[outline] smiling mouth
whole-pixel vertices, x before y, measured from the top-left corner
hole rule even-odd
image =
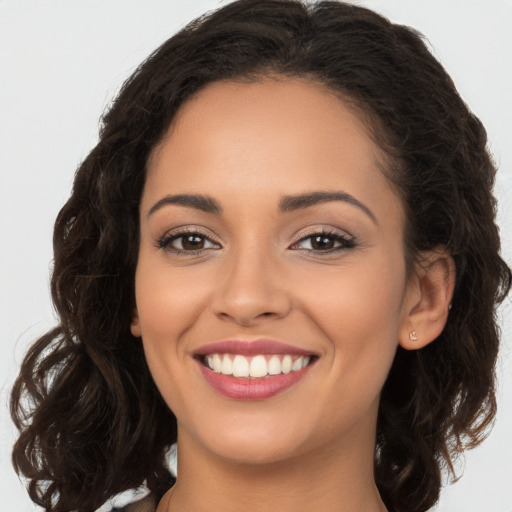
[[[311,355],[271,354],[260,354],[252,356],[245,356],[240,354],[214,353],[200,356],[200,361],[202,365],[216,373],[239,378],[250,379],[262,379],[268,377],[288,374],[297,372],[312,364],[318,357]]]

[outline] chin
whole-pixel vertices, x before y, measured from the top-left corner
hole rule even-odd
[[[213,456],[234,463],[244,465],[260,465],[280,463],[304,453],[307,449],[307,439],[313,438],[305,432],[290,430],[289,425],[280,425],[265,419],[255,424],[255,422],[243,424],[240,420],[229,422],[222,422],[221,428],[215,428],[214,422],[210,422],[210,429],[196,437],[202,448]]]
[[[293,440],[287,439],[285,444],[276,439],[263,441],[254,438],[252,439],[246,439],[226,440],[226,443],[217,444],[211,452],[217,456],[232,463],[248,466],[252,465],[256,466],[276,464],[281,463],[293,459],[301,454],[300,446],[294,445]]]

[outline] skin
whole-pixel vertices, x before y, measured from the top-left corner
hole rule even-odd
[[[426,263],[407,277],[403,241],[405,218],[399,198],[378,167],[383,157],[356,114],[331,92],[315,83],[278,77],[249,83],[221,82],[209,85],[182,106],[166,136],[151,155],[140,208],[140,249],[136,277],[136,307],[131,328],[134,335],[141,336],[150,370],[159,389],[178,421],[179,481],[161,502],[157,512],[168,510],[207,511],[262,510],[289,511],[385,511],[373,479],[373,461],[379,396],[399,342],[407,349],[418,349],[435,339],[444,326],[453,285],[453,263],[442,249],[422,255]],[[244,402],[223,397],[206,382],[193,355],[204,344],[227,339],[253,340],[268,338],[295,345],[319,356],[303,379],[287,390],[266,400]],[[285,213],[279,210],[281,198],[312,192],[344,192],[361,204],[334,199]],[[223,213],[212,213],[181,204],[156,204],[170,194],[208,195],[220,205]],[[201,233],[202,250],[184,251],[179,238],[169,243],[170,235],[178,235],[184,229]],[[310,236],[327,231],[328,251],[314,250]],[[418,341],[408,338],[411,331],[417,331]]]

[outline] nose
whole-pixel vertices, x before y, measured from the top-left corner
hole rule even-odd
[[[261,322],[285,317],[291,310],[292,302],[283,278],[283,273],[267,254],[255,254],[255,250],[241,255],[227,262],[212,304],[213,312],[221,319],[245,327],[258,326]]]

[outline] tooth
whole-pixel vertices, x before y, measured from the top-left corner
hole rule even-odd
[[[310,357],[309,356],[305,356],[304,358],[303,356],[303,361],[302,368],[304,368],[308,365],[310,361]]]
[[[212,358],[213,360],[213,370],[218,373],[221,373],[222,367],[222,361],[219,355],[220,354],[214,354]]]
[[[301,369],[302,369],[303,357],[301,356],[293,362],[292,367],[292,371],[297,371]]]
[[[249,362],[245,357],[240,355],[236,355],[233,360],[232,365],[232,374],[236,377],[249,377]]]
[[[232,375],[233,373],[233,364],[230,358],[227,354],[225,354],[222,359],[221,373],[225,375]]]
[[[213,357],[211,356],[207,356],[206,361],[208,367],[212,370],[213,370]]]
[[[265,358],[263,355],[259,355],[252,358],[249,368],[249,376],[257,378],[258,377],[265,377],[267,374],[267,363]]]
[[[286,374],[291,372],[292,368],[292,359],[290,355],[285,355],[281,364],[281,369],[282,373]]]
[[[268,370],[267,370],[269,375],[277,375],[281,373],[281,362],[278,356],[277,355],[273,355],[268,362]]]

